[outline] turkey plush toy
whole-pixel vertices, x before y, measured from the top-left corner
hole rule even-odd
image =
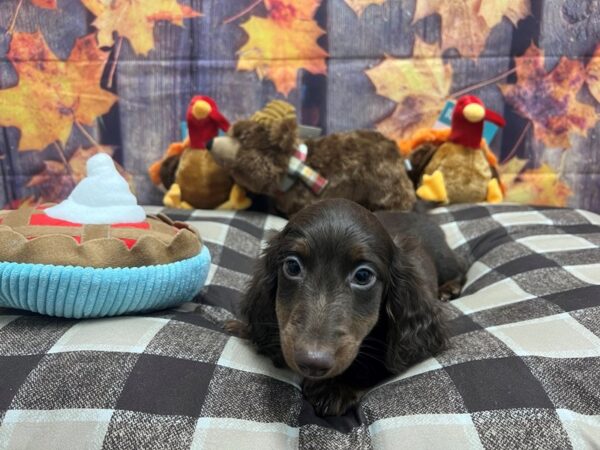
[[[495,112],[485,108],[484,104],[478,97],[467,95],[458,99],[452,115],[451,129],[425,129],[417,131],[410,140],[400,142],[400,147],[403,153],[409,156],[412,168],[409,174],[415,186],[417,196],[423,200],[439,203],[461,203],[486,201],[492,203],[502,202],[503,192],[498,173],[497,160],[482,137],[484,122],[489,121],[501,127],[505,124],[504,119]]]
[[[205,150],[207,142],[218,135],[220,130],[226,132],[229,128],[229,122],[221,113],[213,99],[206,96],[194,96],[190,102],[186,114],[189,136],[185,141],[171,144],[164,157],[149,168],[149,175],[154,184],[158,186],[162,185],[167,191],[163,198],[163,203],[168,207],[188,209],[196,208],[205,209],[244,209],[250,206],[250,200],[246,196],[245,190],[235,184],[227,172],[216,164],[211,154]]]

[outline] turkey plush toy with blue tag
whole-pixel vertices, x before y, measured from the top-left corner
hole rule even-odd
[[[27,310],[47,315],[71,318],[103,317],[172,307],[192,299],[205,284],[210,264],[210,255],[196,230],[182,223],[173,222],[164,216],[147,216],[131,192],[127,183],[116,170],[113,160],[107,154],[97,154],[87,161],[87,177],[82,180],[67,199],[58,205],[44,205],[0,212],[0,306]]]
[[[477,96],[467,95],[458,99],[452,115],[451,129],[420,129],[409,139],[398,143],[403,154],[408,157],[411,164],[409,175],[414,184],[417,196],[423,200],[443,204],[453,203],[484,202],[497,203],[503,200],[503,192],[496,157],[490,150],[486,141],[482,138],[484,122],[489,121],[502,128],[505,123],[503,118],[492,110],[487,109]]]

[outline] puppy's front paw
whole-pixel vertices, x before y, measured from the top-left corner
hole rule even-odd
[[[445,302],[459,297],[461,292],[462,287],[462,283],[460,279],[455,279],[449,281],[442,285],[438,289],[438,296],[441,301]]]
[[[320,416],[338,416],[344,414],[348,409],[359,401],[362,396],[363,392],[353,388],[334,379],[319,381],[304,380],[303,387],[303,392],[306,398],[313,406],[316,413]]]
[[[246,324],[238,320],[229,320],[224,323],[224,329],[227,333],[239,338],[243,339],[247,339],[249,335],[248,332],[248,328]]]

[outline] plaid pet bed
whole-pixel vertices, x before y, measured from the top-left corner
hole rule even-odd
[[[369,391],[357,409],[340,418],[318,418],[301,395],[298,378],[286,370],[277,370],[243,341],[223,334],[219,325],[233,314],[268,229],[284,226],[284,220],[256,213],[194,212],[167,211],[174,219],[190,221],[199,229],[214,258],[207,286],[198,299],[173,310],[144,315],[87,321],[65,320],[0,310],[0,448],[89,449],[193,448],[244,449],[409,448],[600,448],[600,216],[585,211],[504,206],[456,206],[436,210],[434,216],[442,224],[452,246],[472,262],[464,294],[449,306],[453,336],[450,350]]]

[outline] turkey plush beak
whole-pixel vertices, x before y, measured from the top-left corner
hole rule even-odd
[[[481,121],[485,118],[486,111],[483,106],[477,103],[470,103],[464,107],[463,111],[463,115],[465,119],[472,123],[476,123]]]
[[[195,118],[199,120],[206,118],[210,113],[212,109],[209,103],[203,100],[200,100],[195,102],[192,108],[192,113]]]
[[[505,119],[495,112],[491,110],[486,109],[484,118],[485,120],[493,123],[500,127],[504,127],[505,125]]]

